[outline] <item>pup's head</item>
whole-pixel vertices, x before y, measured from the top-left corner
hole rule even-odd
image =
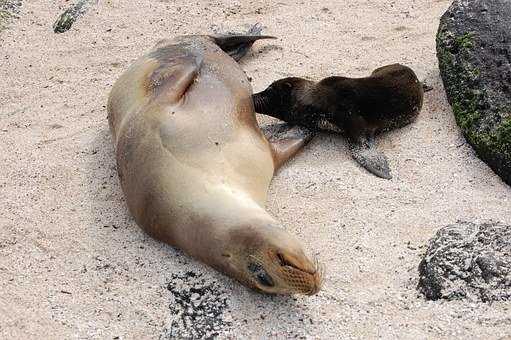
[[[289,120],[289,114],[292,114],[294,106],[300,103],[301,99],[306,90],[314,84],[313,82],[302,78],[294,77],[288,77],[275,81],[263,91],[252,95],[254,103],[255,111],[264,114],[283,120]]]

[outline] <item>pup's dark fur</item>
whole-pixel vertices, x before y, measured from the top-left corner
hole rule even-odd
[[[374,147],[374,135],[379,132],[403,126],[410,123],[415,119],[422,107],[424,90],[422,84],[411,69],[398,63],[378,68],[367,78],[330,77],[317,82],[295,77],[281,79],[271,84],[266,90],[253,95],[256,112],[268,115],[290,123],[304,126],[313,129],[321,129],[342,132],[348,138],[354,159],[369,171],[379,177],[390,179],[391,175],[385,155]]]

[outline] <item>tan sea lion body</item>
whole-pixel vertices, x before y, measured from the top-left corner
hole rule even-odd
[[[258,37],[243,41],[243,36],[224,37],[198,36],[186,36],[159,42],[152,51],[139,59],[121,76],[112,89],[108,104],[109,121],[115,144],[119,176],[129,209],[140,226],[150,235],[182,250],[250,287],[270,293],[315,293],[319,290],[320,276],[316,264],[306,257],[299,242],[290,234],[280,228],[279,223],[265,211],[264,206],[269,185],[276,167],[297,151],[307,140],[298,138],[283,142],[286,148],[271,145],[262,133],[256,121],[251,97],[252,91],[246,76],[234,59],[223,51],[219,45],[229,53],[238,48],[232,56],[239,59],[246,51],[239,52],[239,47],[249,47]],[[242,41],[235,48],[236,37]]]

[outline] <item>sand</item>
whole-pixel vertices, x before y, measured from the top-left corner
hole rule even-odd
[[[435,55],[435,35],[439,19],[451,2],[435,0],[355,1],[226,1],[101,1],[65,34],[53,34],[52,25],[69,1],[25,1],[18,18],[0,36],[0,339],[54,338],[147,339],[185,336],[189,332],[201,335],[218,333],[218,338],[368,338],[437,339],[460,338],[501,339],[511,336],[511,303],[429,302],[417,293],[417,265],[428,241],[438,229],[457,220],[480,221],[492,219],[511,224],[510,190],[474,153],[460,134],[442,88]],[[424,108],[416,123],[380,137],[377,142],[388,156],[394,177],[390,182],[369,175],[349,157],[344,139],[334,134],[322,134],[275,176],[266,207],[322,261],[327,271],[324,288],[316,297],[271,297],[259,295],[168,246],[158,243],[144,234],[129,215],[119,185],[106,118],[106,100],[113,82],[131,62],[161,38],[183,34],[241,30],[256,22],[263,22],[266,33],[278,36],[279,40],[259,43],[242,64],[257,92],[274,80],[291,74],[316,79],[331,75],[365,76],[374,68],[396,61],[410,66],[435,89],[426,95]],[[186,326],[189,319],[196,325]]]

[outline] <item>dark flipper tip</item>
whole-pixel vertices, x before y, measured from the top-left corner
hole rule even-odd
[[[262,25],[259,23],[257,23],[249,29],[247,33],[241,34],[232,33],[224,35],[219,35],[211,36],[219,47],[237,61],[238,61],[245,55],[251,47],[254,42],[261,39],[276,39],[275,37],[267,35],[259,35],[262,31]]]
[[[259,36],[259,39],[277,39],[276,37],[267,35],[261,35],[263,28],[262,24],[259,22],[255,24],[247,31],[246,35],[253,36]]]
[[[387,179],[392,179],[391,171],[386,157],[383,153],[377,150],[374,146],[368,147],[362,147],[356,144],[351,146],[351,152],[353,159],[368,171],[376,176],[380,178]]]

